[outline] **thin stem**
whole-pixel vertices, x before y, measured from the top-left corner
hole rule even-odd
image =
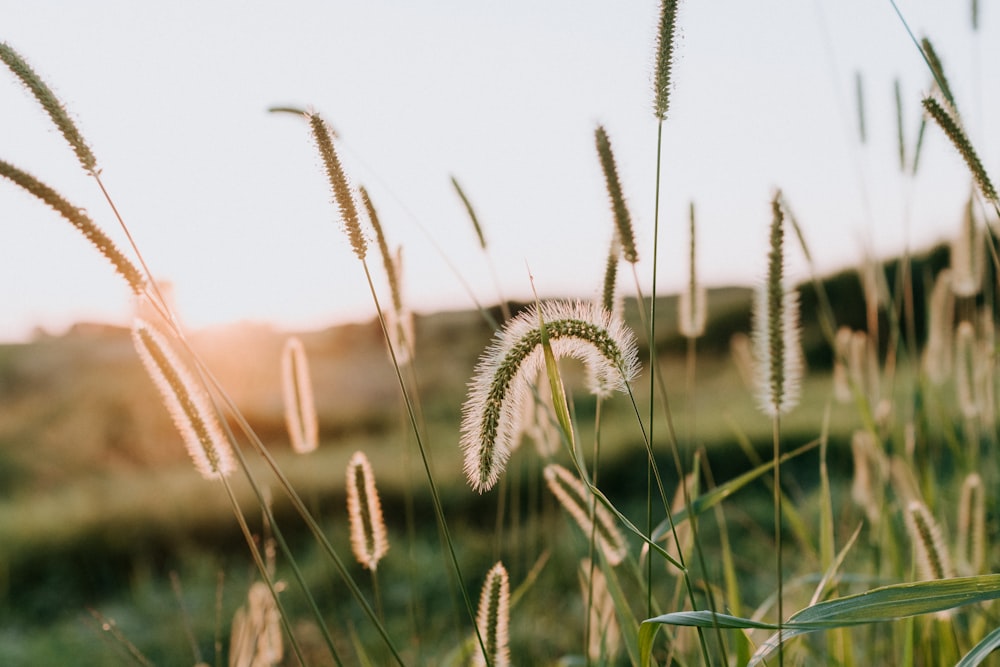
[[[780,467],[780,416],[776,410],[772,420],[773,433],[774,483],[774,511],[776,562],[777,586],[778,646],[778,653],[779,667],[783,666],[783,659],[782,626],[784,621],[783,606],[783,576],[781,524],[782,520],[782,501]]]

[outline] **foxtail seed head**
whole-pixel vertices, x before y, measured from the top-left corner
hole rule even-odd
[[[618,265],[623,250],[616,230],[611,241],[606,262],[602,292],[601,305],[603,309],[615,315],[620,317],[623,304],[621,299],[617,295],[617,281]]]
[[[660,120],[665,120],[669,107],[669,98],[673,60],[673,49],[678,7],[678,0],[661,0],[661,9],[659,27],[657,38],[657,50],[655,68],[654,99],[654,110],[656,118]]]
[[[348,511],[350,523],[352,551],[360,564],[372,571],[376,570],[378,563],[387,553],[389,546],[386,526],[370,463],[364,452],[356,451],[348,463],[346,478]]]
[[[318,150],[322,159],[333,194],[334,202],[339,208],[344,226],[355,254],[363,262],[367,251],[367,242],[362,232],[359,216],[351,187],[335,149],[332,137],[332,131],[324,120],[317,113],[310,113],[307,117]]]
[[[283,396],[284,402],[286,423],[292,447],[296,453],[303,454],[315,450],[318,445],[318,424],[312,384],[309,371],[308,362],[303,345],[297,337],[291,337],[286,340],[281,359]]]
[[[138,268],[128,259],[89,217],[84,210],[73,206],[54,190],[30,174],[0,159],[0,176],[5,177],[49,206],[75,227],[111,263],[114,268],[126,281],[135,295],[141,296],[145,290],[146,282]]]
[[[955,297],[952,287],[952,271],[944,268],[937,276],[929,298],[928,311],[928,329],[927,340],[923,358],[923,365],[929,379],[936,384],[942,383],[950,374],[952,366],[953,347],[952,343],[954,330],[953,326]]]
[[[703,285],[699,284],[697,273],[696,252],[695,211],[693,201],[690,205],[689,246],[689,274],[686,289],[681,292],[678,302],[679,330],[681,334],[687,338],[697,338],[704,334],[707,321],[707,292]]]
[[[577,523],[584,534],[588,536],[594,534],[598,547],[610,565],[615,566],[622,562],[626,554],[626,546],[625,541],[613,517],[604,505],[598,504],[580,479],[565,468],[557,464],[548,464],[544,470],[545,480],[550,490]]]
[[[133,338],[136,349],[149,375],[156,386],[173,420],[198,471],[207,479],[215,479],[228,476],[233,468],[232,454],[229,442],[221,428],[212,402],[200,383],[187,370],[162,334],[142,320],[137,318],[133,326]]]
[[[510,597],[508,573],[501,562],[497,562],[487,574],[481,593],[476,622],[486,653],[485,657],[480,651],[476,653],[474,664],[478,666],[508,667],[510,663],[509,648],[509,629]]]
[[[621,637],[614,601],[609,590],[607,580],[603,572],[592,564],[591,559],[584,559],[578,569],[584,604],[589,606],[589,635],[588,655],[591,660],[599,664],[613,664],[620,649]]]
[[[985,256],[984,232],[977,222],[975,214],[974,190],[965,205],[959,232],[952,240],[950,248],[950,267],[952,271],[952,289],[958,297],[973,297],[981,290]]]
[[[982,481],[979,473],[970,473],[963,482],[958,512],[957,549],[958,568],[960,576],[974,576],[982,573],[986,560],[986,531],[985,498]]]
[[[32,94],[41,105],[75,153],[82,167],[90,174],[95,175],[99,172],[94,154],[63,105],[49,87],[21,56],[7,42],[0,42],[0,58],[12,72]]]
[[[923,105],[928,114],[935,120],[948,137],[966,163],[983,196],[989,201],[994,203],[998,201],[998,194],[981,161],[964,130],[954,116],[950,113],[933,97],[924,97]]]
[[[283,640],[279,609],[266,583],[258,581],[253,583],[250,588],[246,605],[238,609],[232,621],[230,641],[230,664],[243,666],[270,665],[279,664],[283,657]]]
[[[920,579],[925,581],[950,578],[955,577],[955,571],[945,546],[940,529],[926,505],[918,500],[912,500],[906,505],[905,515],[906,525],[914,546],[916,566]]]
[[[591,392],[603,397],[618,389],[622,389],[638,374],[638,360],[634,337],[621,321],[591,303],[551,302],[542,305],[540,313],[534,306],[508,321],[479,360],[463,410],[461,444],[464,454],[464,469],[471,485],[480,493],[493,487],[504,468],[519,432],[524,400],[531,400],[529,383],[545,368],[541,341],[540,318],[544,323],[553,354],[558,358],[567,356],[581,360],[588,369]]]
[[[595,141],[598,154],[605,177],[608,194],[620,241],[622,245],[624,259],[630,263],[635,264],[638,260],[638,256],[630,214],[624,198],[609,137],[603,126],[598,126],[595,132]]]
[[[979,357],[977,347],[975,327],[971,322],[964,320],[957,327],[955,335],[955,370],[954,379],[958,404],[963,416],[969,419],[976,417],[980,411],[977,398],[977,382]]]
[[[803,363],[800,339],[797,291],[786,287],[784,278],[783,225],[784,218],[780,202],[780,192],[772,200],[772,218],[766,283],[756,291],[753,313],[753,339],[757,369],[758,404],[765,413],[771,416],[788,412],[798,403]]]

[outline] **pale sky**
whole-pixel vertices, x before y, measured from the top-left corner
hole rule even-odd
[[[496,302],[497,289],[449,176],[456,175],[478,211],[504,297],[530,299],[529,267],[541,296],[597,294],[613,224],[592,137],[599,122],[611,136],[639,240],[639,279],[647,293],[650,288],[656,146],[651,83],[657,1],[515,0],[504,2],[367,0],[354,2],[304,0],[140,3],[127,0],[0,2],[0,38],[17,48],[63,99],[96,153],[106,184],[155,275],[174,283],[180,318],[193,328],[237,320],[266,321],[284,329],[308,329],[372,318],[374,311],[363,273],[342,232],[305,122],[291,116],[265,113],[273,105],[315,108],[338,130],[345,169],[371,193],[391,245],[403,245],[406,299],[417,312],[473,307],[465,283],[482,303]],[[867,243],[881,257],[944,239],[956,229],[970,180],[960,159],[936,127],[928,127],[920,173],[915,181],[898,176],[893,80],[902,82],[908,150],[912,151],[929,74],[888,0],[724,0],[682,3],[670,114],[664,127],[659,282],[661,293],[676,291],[686,275],[687,203],[696,201],[699,229],[699,271],[709,285],[752,284],[764,271],[770,196],[779,186],[795,209],[823,270],[855,265]],[[57,334],[77,319],[129,323],[128,291],[102,258],[65,221],[8,182],[0,182],[0,213],[5,231],[0,251],[0,340],[24,339],[37,324]],[[916,34],[930,36],[942,58],[973,139],[995,179],[1000,171],[997,126],[1000,80],[982,64],[1000,62],[1000,14],[983,2],[979,33],[970,30],[969,1],[898,0]],[[101,195],[33,100],[5,70],[0,72],[0,157],[30,172],[88,211],[111,236],[122,238]],[[862,147],[857,140],[854,88],[857,71],[863,75],[869,142]],[[376,255],[371,264],[379,291],[386,290]]]

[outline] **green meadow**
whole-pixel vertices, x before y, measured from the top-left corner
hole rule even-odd
[[[555,299],[435,313],[412,313],[402,296],[405,277],[368,194],[339,162],[339,139],[318,111],[271,109],[300,120],[329,184],[334,208],[372,294],[372,318],[319,331],[287,332],[263,323],[187,332],[145,265],[141,247],[118,248],[93,219],[38,176],[0,159],[2,186],[18,188],[80,231],[136,296],[138,318],[130,329],[91,322],[0,348],[0,664],[259,665],[970,665],[989,664],[1000,637],[997,531],[996,302],[1000,265],[995,229],[1000,203],[930,39],[913,39],[931,82],[917,145],[900,145],[900,170],[913,174],[923,137],[935,133],[955,149],[951,169],[967,170],[971,193],[948,243],[818,276],[808,235],[780,190],[760,212],[771,230],[759,286],[706,289],[694,263],[698,224],[690,205],[688,285],[680,295],[642,294],[635,234],[659,234],[659,208],[651,230],[634,228],[612,149],[613,128],[595,127],[595,156],[607,185],[609,244],[600,303]],[[0,42],[0,59],[38,103],[114,212],[95,153],[59,98],[22,55]],[[663,2],[657,47],[651,59],[657,152],[669,112],[677,4]],[[786,257],[802,255],[814,274],[798,285],[787,279]],[[472,202],[452,179],[488,259],[490,252]]]

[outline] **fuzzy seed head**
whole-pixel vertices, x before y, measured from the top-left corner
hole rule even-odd
[[[618,266],[622,253],[622,249],[618,234],[616,229],[611,241],[606,262],[601,301],[601,307],[617,317],[621,317],[624,302],[617,296],[617,282]]]
[[[603,126],[598,126],[595,132],[595,139],[597,151],[604,175],[609,198],[618,233],[619,240],[622,245],[624,259],[630,263],[635,264],[638,260],[638,256],[630,213],[624,198],[609,137]]]
[[[678,320],[680,333],[687,338],[697,338],[704,334],[707,321],[707,290],[698,282],[696,256],[695,213],[694,204],[690,203],[689,248],[689,274],[686,289],[681,292],[678,302]]]
[[[138,268],[119,250],[111,240],[90,218],[84,210],[72,205],[54,190],[33,176],[9,163],[0,160],[0,176],[8,179],[46,204],[74,226],[111,264],[116,271],[125,279],[135,296],[142,296],[146,286],[146,282]]]
[[[959,407],[962,413],[968,420],[977,416],[979,411],[976,382],[978,374],[977,366],[979,361],[976,343],[975,327],[971,322],[964,320],[956,328],[955,341],[956,346],[955,357],[955,374],[954,379]]]
[[[982,573],[986,562],[986,530],[985,497],[982,481],[979,473],[970,473],[963,482],[959,504],[957,544],[958,568],[960,576],[974,576]]]
[[[286,340],[281,357],[282,385],[286,424],[293,450],[301,455],[317,449],[319,438],[318,422],[308,362],[303,344],[297,337],[291,337]]]
[[[334,203],[338,206],[343,224],[355,254],[363,262],[367,252],[367,241],[363,235],[356,203],[345,172],[335,149],[332,131],[324,120],[317,113],[310,113],[307,117],[331,187]]]
[[[929,298],[928,315],[928,330],[926,346],[924,352],[923,365],[929,379],[936,384],[942,384],[951,372],[952,365],[955,297],[952,287],[952,272],[948,269],[944,269],[937,276]]]
[[[952,288],[957,297],[973,297],[980,291],[983,277],[985,256],[984,234],[975,217],[974,199],[971,195],[965,207],[960,230],[957,236],[952,240],[950,258],[952,274]]]
[[[376,571],[378,563],[387,553],[389,546],[386,527],[372,469],[368,459],[362,451],[356,451],[348,463],[346,476],[347,488],[347,502],[350,527],[352,551],[359,563],[369,570]]]
[[[556,358],[571,357],[582,361],[588,370],[590,390],[598,396],[606,396],[615,390],[622,390],[638,374],[639,366],[634,336],[621,321],[593,304],[558,301],[542,304],[540,314],[537,307],[529,308],[506,323],[479,360],[463,410],[461,445],[464,455],[464,469],[472,487],[480,492],[488,490],[496,483],[508,459],[521,428],[520,419],[524,413],[523,402],[531,400],[530,383],[545,367],[539,322],[544,321],[552,351]]]
[[[99,173],[96,158],[64,106],[49,87],[22,57],[7,42],[0,42],[0,58],[37,100],[73,150],[84,170],[93,175]]]
[[[487,663],[495,667],[506,667],[510,666],[509,645],[509,631],[510,597],[508,573],[501,562],[497,562],[488,573],[482,589],[477,616],[477,625],[485,647],[486,657],[480,652],[476,653],[474,664],[485,667]]]
[[[592,564],[591,559],[584,559],[581,563],[579,571],[580,582],[584,604],[589,610],[589,637],[588,654],[591,660],[599,664],[613,664],[620,649],[621,635],[618,623],[614,601],[609,590],[607,580],[603,572]]]
[[[924,503],[913,499],[907,504],[905,513],[906,525],[913,543],[918,574],[921,580],[925,581],[955,577],[955,571],[946,549],[939,526]]]
[[[798,293],[786,287],[784,278],[783,219],[779,193],[772,202],[773,217],[771,226],[769,259],[766,283],[756,291],[753,313],[753,341],[757,371],[758,402],[762,410],[771,416],[788,412],[798,403],[801,379],[804,365],[800,341]]]
[[[611,513],[602,505],[596,502],[581,480],[564,467],[557,464],[548,464],[544,470],[545,480],[550,490],[577,523],[584,534],[589,537],[593,533],[600,550],[610,565],[615,566],[622,562],[626,554],[626,543]]]
[[[954,116],[950,113],[933,97],[925,97],[922,103],[928,115],[932,117],[942,129],[963,158],[983,196],[989,201],[994,203],[998,201],[997,192],[980,159],[964,130]]]
[[[654,99],[654,110],[656,118],[660,120],[665,120],[669,107],[669,98],[673,60],[674,36],[677,18],[678,0],[661,0],[661,9],[657,42],[657,50],[655,68]]]
[[[229,442],[223,432],[211,400],[201,384],[188,371],[171,347],[164,335],[141,319],[136,319],[133,328],[134,344],[146,370],[156,386],[173,420],[198,471],[207,479],[216,479],[228,476],[233,468],[233,457]]]

